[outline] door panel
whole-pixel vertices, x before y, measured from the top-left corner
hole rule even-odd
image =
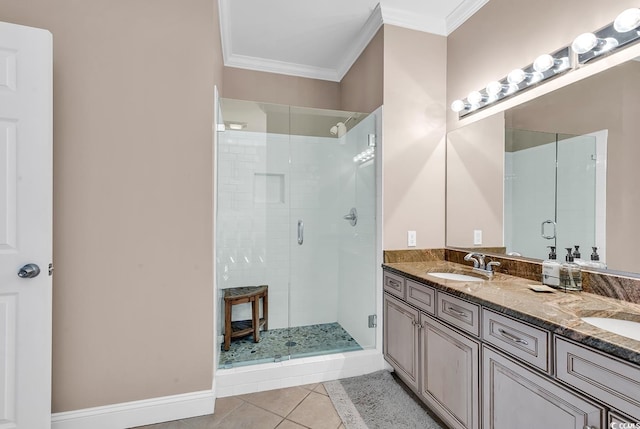
[[[51,279],[47,272],[52,256],[52,37],[47,31],[0,22],[0,428],[49,428],[51,421]],[[17,274],[22,266],[30,263],[38,265],[41,271],[37,277],[21,278]]]

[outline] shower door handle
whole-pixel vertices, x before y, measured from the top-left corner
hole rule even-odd
[[[541,227],[541,234],[542,238],[547,239],[555,239],[556,237],[556,231],[557,225],[555,221],[551,220],[546,220],[542,222]],[[553,235],[550,235],[546,234],[545,229],[545,225],[550,223],[553,227]]]
[[[298,220],[297,227],[297,235],[298,233],[297,240],[299,245],[302,245],[304,240],[304,224],[302,220]]]

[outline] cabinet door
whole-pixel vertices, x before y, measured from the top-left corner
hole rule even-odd
[[[603,423],[604,409],[590,402],[485,346],[483,350],[483,429],[536,429],[545,428],[582,429],[586,427],[601,428]]]
[[[418,371],[418,339],[419,313],[418,311],[385,293],[384,298],[383,345],[385,358],[391,365],[395,369],[397,374],[409,385],[417,391]]]
[[[421,370],[421,395],[424,399],[440,416],[451,428],[464,429],[479,428],[479,343],[452,329],[422,313]]]

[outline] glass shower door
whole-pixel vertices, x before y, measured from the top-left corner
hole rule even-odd
[[[361,349],[375,344],[375,328],[368,328],[368,315],[375,313],[375,171],[374,146],[369,147],[369,134],[375,134],[375,116],[345,119],[351,127],[343,136],[291,136],[291,231],[293,236],[291,241],[290,334],[290,354],[291,358]],[[292,129],[296,129],[297,119],[306,117],[305,109],[292,108]],[[371,157],[366,163],[356,156],[364,152]],[[326,135],[331,126],[330,122],[324,131]]]

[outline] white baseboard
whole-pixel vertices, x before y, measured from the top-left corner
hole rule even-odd
[[[52,429],[122,429],[187,418],[210,414],[214,413],[215,397],[214,389],[210,390],[176,395],[85,409],[52,414]]]

